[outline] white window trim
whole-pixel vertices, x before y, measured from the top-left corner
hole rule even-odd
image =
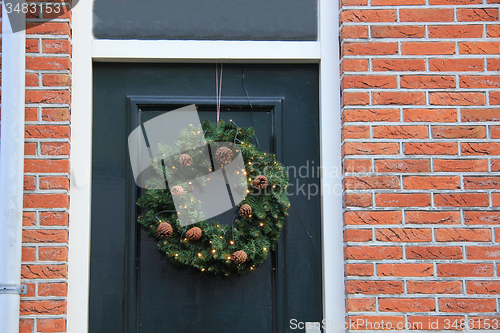
[[[88,333],[91,192],[92,98],[92,61],[183,62],[235,62],[318,63],[320,71],[320,126],[321,162],[326,171],[321,179],[322,188],[331,190],[323,192],[321,200],[322,208],[323,280],[323,300],[324,318],[330,326],[325,332],[345,332],[341,325],[345,319],[344,298],[344,275],[341,183],[340,86],[338,35],[338,0],[319,0],[319,42],[231,41],[150,41],[128,40],[94,40],[92,36],[92,1],[82,1],[73,10],[73,56],[71,160],[70,223],[67,322],[68,333]]]

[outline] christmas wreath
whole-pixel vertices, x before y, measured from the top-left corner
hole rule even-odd
[[[251,141],[254,135],[253,128],[239,128],[233,123],[203,121],[202,128],[191,127],[182,131],[174,147],[160,146],[158,154],[153,158],[152,164],[158,174],[168,180],[172,175],[187,181],[164,189],[146,189],[144,195],[138,199],[138,204],[142,211],[137,221],[145,228],[149,235],[158,239],[158,249],[165,253],[174,265],[194,267],[203,272],[228,275],[232,272],[245,273],[254,269],[268,257],[270,251],[274,251],[290,204],[287,196],[288,186],[288,176],[284,168],[276,159],[275,155],[260,151]],[[204,155],[203,150],[194,148],[200,142],[192,142],[202,130],[205,141],[214,150],[212,143],[220,143],[212,158],[213,165],[219,163],[222,168],[240,153],[244,162],[244,168],[239,170],[244,176],[243,181],[234,186],[244,188],[246,195],[240,203],[234,207],[235,215],[231,222],[225,224],[212,220],[200,220],[200,204],[191,194],[194,185],[203,187],[208,176],[199,170],[201,165],[211,171],[210,164]],[[179,201],[185,208],[184,214],[199,222],[187,225],[181,223],[179,217]]]

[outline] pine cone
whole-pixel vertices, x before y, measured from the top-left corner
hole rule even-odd
[[[171,190],[172,195],[175,196],[180,196],[184,194],[185,192],[183,188],[182,187],[177,185],[178,186],[174,186]]]
[[[252,213],[252,209],[250,205],[246,204],[245,204],[241,206],[239,210],[239,214],[243,217],[249,217]]]
[[[231,162],[233,158],[233,153],[231,149],[227,147],[219,147],[216,152],[215,155],[216,160],[220,163],[220,164],[225,165]]]
[[[165,222],[161,222],[157,229],[157,231],[158,235],[163,239],[167,239],[171,237],[173,233],[173,231],[172,227],[169,223]]]
[[[186,232],[186,236],[189,240],[196,241],[200,239],[202,235],[202,230],[198,227],[194,227],[192,228]]]
[[[244,263],[247,259],[247,255],[245,251],[241,250],[234,252],[231,257],[231,261],[232,259],[236,264],[240,264]]]
[[[193,162],[193,160],[190,155],[186,154],[182,154],[179,158],[179,162],[181,166],[190,166]]]
[[[268,180],[264,175],[260,175],[256,177],[253,182],[253,186],[261,189],[265,189],[268,185]]]

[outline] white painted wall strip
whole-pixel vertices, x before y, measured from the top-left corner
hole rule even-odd
[[[320,74],[320,120],[321,142],[321,164],[323,168],[322,185],[323,193],[322,197],[323,249],[323,278],[325,331],[329,333],[334,332],[344,332],[343,324],[345,319],[344,272],[343,249],[342,191],[341,178],[341,120],[339,46],[338,40],[339,34],[339,21],[338,1],[330,0],[320,0],[320,33],[321,51]]]
[[[71,165],[70,204],[69,213],[70,219],[69,236],[68,295],[67,312],[68,316],[67,329],[68,333],[81,333],[88,332],[89,269],[90,253],[91,168],[92,128],[92,66],[91,49],[92,1],[80,1],[72,11],[72,28],[73,48],[72,71],[71,140]]]
[[[0,284],[19,285],[21,268],[23,189],[24,155],[25,86],[25,30],[13,33],[5,5],[3,1],[2,8],[2,69],[1,110],[2,114],[1,125],[0,166]],[[0,332],[17,333],[19,329],[19,306],[20,298],[18,293],[0,294]],[[22,15],[16,18],[22,20],[19,24],[24,24],[25,19]]]
[[[129,40],[92,40],[92,56],[95,61],[134,61],[149,62],[156,61],[160,62],[169,61],[188,62],[192,60],[205,61],[209,60],[239,61],[255,59],[278,60],[283,63],[298,60],[303,64],[307,59],[316,62],[320,59],[321,53],[319,42],[287,42],[265,41],[183,41],[169,40],[153,41]]]

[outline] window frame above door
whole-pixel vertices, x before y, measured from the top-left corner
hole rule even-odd
[[[321,178],[322,195],[321,202],[323,258],[323,317],[330,326],[324,332],[342,332],[345,314],[342,209],[341,162],[340,81],[338,7],[338,0],[318,0],[318,40],[301,42],[277,41],[242,41],[114,40],[95,40],[92,35],[92,1],[82,1],[72,10],[73,57],[72,61],[71,166],[69,248],[67,322],[67,332],[72,333],[88,333],[88,310],[89,286],[91,190],[92,128],[92,62],[173,62],[196,63],[204,62],[273,63],[318,63],[320,73],[320,143],[321,165],[326,167]]]

